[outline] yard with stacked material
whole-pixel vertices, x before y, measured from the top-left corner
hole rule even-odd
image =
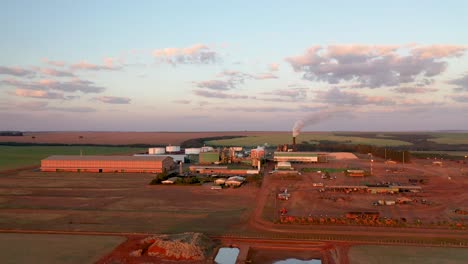
[[[156,176],[150,174],[46,173],[31,171],[23,171],[0,176],[0,229],[47,230],[76,231],[137,232],[155,233],[202,232],[218,234],[241,225],[246,222],[257,188],[252,183],[237,189],[211,190],[209,186],[165,186],[161,185],[151,186],[147,184]]]
[[[270,185],[262,187],[279,192],[286,187],[291,196],[287,201],[275,201],[274,194],[270,192],[269,201],[263,213],[263,219],[270,221],[278,220],[278,213],[273,213],[284,207],[288,210],[288,215],[302,217],[343,218],[347,212],[379,212],[381,218],[393,219],[406,225],[419,225],[436,228],[443,227],[448,229],[459,223],[466,225],[468,221],[468,215],[456,214],[455,209],[467,210],[468,198],[466,191],[468,187],[468,164],[461,164],[454,161],[444,161],[441,166],[433,165],[431,160],[415,160],[410,164],[386,164],[381,160],[375,160],[372,164],[373,175],[366,177],[354,177],[346,176],[342,169],[349,168],[361,168],[369,171],[371,164],[369,160],[339,160],[321,164],[293,164],[296,169],[302,170],[302,176],[285,177],[280,175],[271,175]],[[363,186],[367,184],[381,184],[386,183],[413,187],[418,186],[422,187],[422,192],[410,192],[394,194],[388,193],[376,194],[327,190],[327,186],[351,186],[347,189],[355,189],[352,186]],[[374,205],[378,201],[395,201],[399,199],[409,199],[410,203],[390,205]],[[321,174],[328,171],[332,179],[323,179]],[[313,172],[320,169],[321,173]],[[408,181],[415,179],[416,183]],[[316,184],[321,183],[324,187]],[[324,188],[322,192],[318,191]]]
[[[15,169],[27,166],[39,166],[41,160],[51,155],[80,155],[80,153],[84,155],[103,155],[126,154],[131,154],[143,151],[147,149],[126,147],[112,147],[90,146],[0,146],[0,171],[5,170]]]

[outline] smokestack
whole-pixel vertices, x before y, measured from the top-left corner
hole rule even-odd
[[[296,138],[297,137],[293,136],[293,143],[292,141],[293,146],[292,147],[294,152],[296,149]]]

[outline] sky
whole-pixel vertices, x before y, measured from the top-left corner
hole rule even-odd
[[[46,1],[2,0],[0,7],[0,130],[48,131],[288,131],[299,123],[307,131],[395,131],[468,130],[468,66],[467,1],[184,1]]]

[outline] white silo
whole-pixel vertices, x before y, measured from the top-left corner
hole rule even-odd
[[[155,148],[152,149],[154,149],[154,153],[152,154],[165,154],[166,150],[164,147],[159,147]]]
[[[200,148],[186,148],[185,150],[185,154],[200,154],[201,150]]]
[[[180,146],[166,146],[166,152],[172,153],[173,152],[179,152],[180,150]]]

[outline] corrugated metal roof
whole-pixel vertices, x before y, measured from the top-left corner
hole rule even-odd
[[[82,156],[78,155],[53,155],[43,159],[46,160],[78,160],[93,161],[97,160],[106,161],[162,161],[170,157],[164,156],[109,156],[87,155]]]

